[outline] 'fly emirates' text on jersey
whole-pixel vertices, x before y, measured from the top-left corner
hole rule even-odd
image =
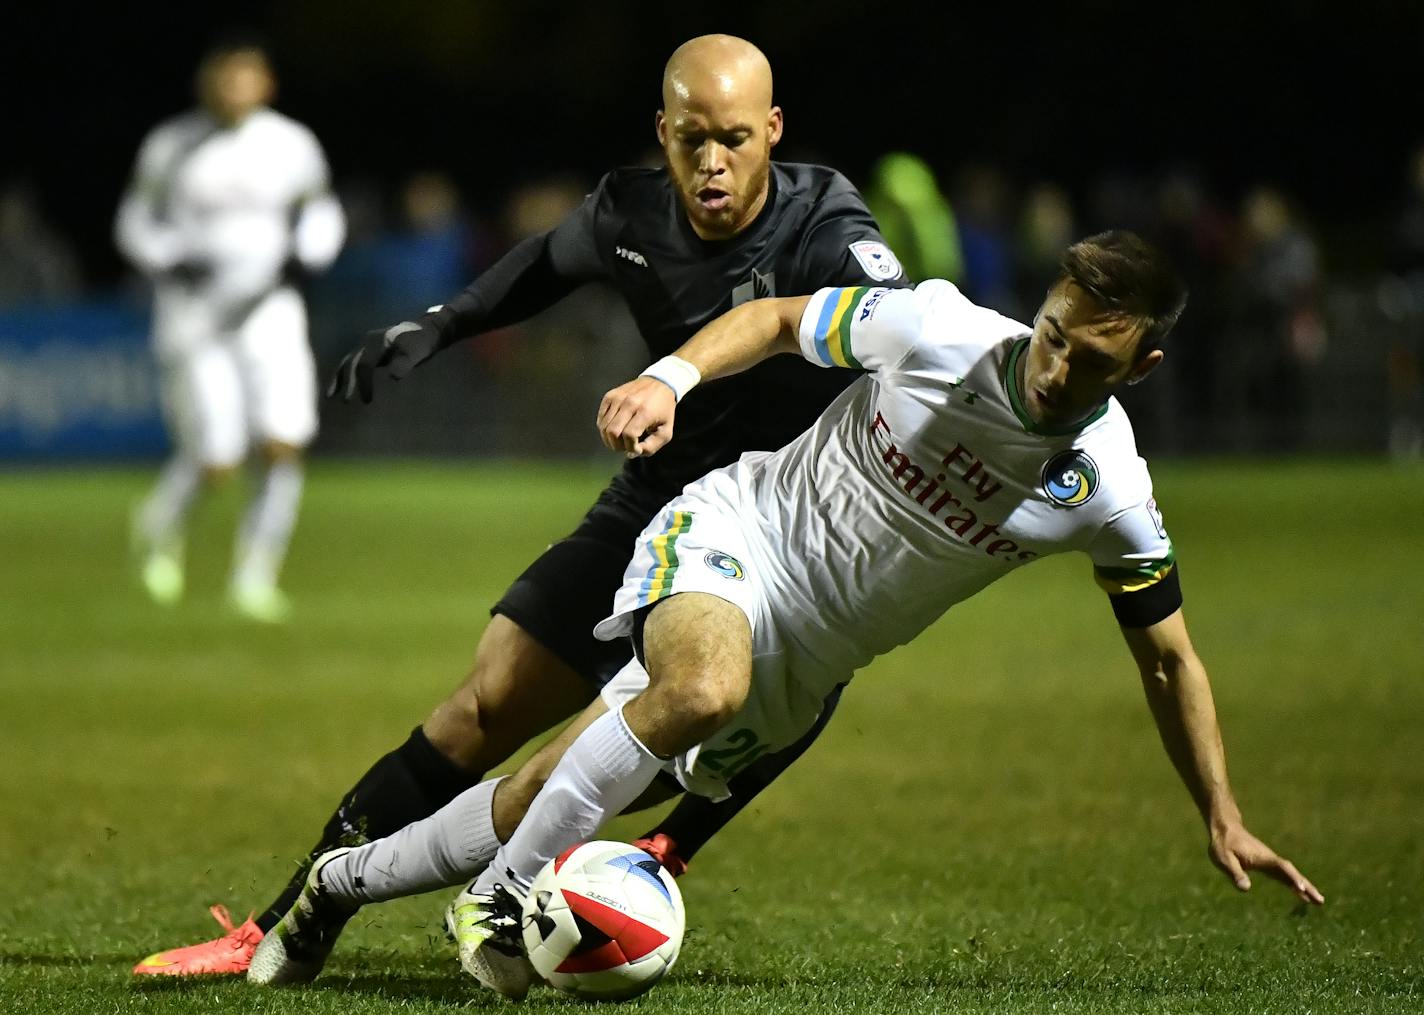
[[[1115,399],[1070,432],[1044,432],[1026,412],[1019,389],[1019,359],[1027,350],[1030,328],[968,301],[952,284],[934,279],[913,289],[823,288],[811,300],[799,329],[803,356],[819,365],[860,367],[872,372],[847,390],[804,435],[774,454],[747,454],[714,482],[739,502],[755,564],[776,607],[776,625],[794,656],[790,668],[802,683],[838,682],[880,654],[910,640],[948,609],[1024,563],[1067,550],[1087,551],[1122,623],[1139,627],[1161,620],[1178,606],[1172,547],[1154,502],[1149,472],[1137,452],[1129,420]],[[1170,575],[1175,601],[1149,594]],[[1156,598],[1147,615],[1126,605]]]

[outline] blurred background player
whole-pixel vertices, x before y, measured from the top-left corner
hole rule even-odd
[[[124,255],[155,284],[152,339],[163,377],[163,402],[175,450],[152,491],[136,512],[134,534],[144,588],[157,603],[173,604],[184,592],[183,538],[186,521],[199,493],[232,473],[256,443],[263,459],[263,473],[237,534],[229,591],[231,605],[252,619],[279,623],[290,609],[276,582],[298,511],[303,485],[302,454],[317,430],[315,369],[307,337],[306,307],[295,283],[303,273],[324,269],[338,254],[346,232],[342,209],[330,191],[329,172],[321,147],[309,129],[268,107],[277,86],[268,54],[254,40],[236,39],[218,45],[205,56],[196,74],[199,108],[161,124],[145,138],[116,221],[116,240]]]

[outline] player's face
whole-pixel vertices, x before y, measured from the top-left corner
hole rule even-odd
[[[1160,348],[1140,358],[1135,354],[1142,329],[1137,324],[1105,309],[1074,282],[1061,280],[1049,293],[1037,316],[1021,379],[1026,408],[1037,424],[1060,427],[1080,421],[1096,410],[1118,385],[1141,379],[1163,359]]]
[[[735,87],[709,87],[706,94],[684,93],[657,114],[656,128],[672,176],[695,232],[704,239],[728,239],[752,223],[766,202],[771,148],[780,140],[782,125],[781,109],[743,98]]]
[[[244,50],[218,56],[204,66],[199,75],[200,98],[212,116],[220,122],[229,125],[239,123],[256,108],[269,102],[275,89],[275,83],[269,64],[260,52]]]

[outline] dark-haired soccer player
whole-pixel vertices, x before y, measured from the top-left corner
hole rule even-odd
[[[340,365],[332,393],[370,400],[378,371],[397,378],[458,340],[527,318],[587,282],[603,279],[623,294],[655,360],[648,373],[674,389],[692,382],[683,365],[663,358],[720,313],[757,297],[808,293],[828,284],[906,284],[857,191],[838,173],[819,166],[772,163],[769,155],[782,134],[782,111],[772,104],[772,72],[764,55],[747,41],[727,36],[704,36],[678,47],[666,66],[655,130],[668,160],[666,170],[624,169],[607,174],[581,207],[553,231],[521,243],[459,296],[419,318],[371,333]],[[581,710],[631,655],[626,642],[600,642],[591,635],[618,587],[638,533],[685,484],[750,450],[778,448],[801,433],[858,374],[850,370],[824,371],[784,356],[738,376],[700,386],[681,405],[677,438],[658,459],[631,458],[574,531],[531,564],[494,607],[469,676],[404,743],[378,761],[345,795],[310,854],[313,858],[355,835],[382,837],[459,799],[445,818],[457,829],[487,825],[493,782],[460,795],[532,737]],[[688,797],[643,844],[679,873],[700,845],[805,749],[817,731],[741,772],[724,804]],[[238,973],[248,968],[253,948],[291,906],[303,887],[299,874],[258,918],[211,942],[154,955],[135,968],[140,974]],[[465,881],[456,834],[426,836],[427,850],[402,853],[403,875],[433,888]]]

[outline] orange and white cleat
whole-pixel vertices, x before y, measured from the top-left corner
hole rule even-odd
[[[209,911],[226,932],[223,936],[198,944],[166,950],[149,956],[137,964],[131,972],[136,975],[183,976],[206,975],[242,975],[248,970],[254,952],[264,935],[251,916],[240,926],[235,926],[227,908],[221,905],[212,905]]]
[[[674,878],[680,877],[687,872],[688,862],[678,854],[676,841],[664,833],[658,833],[634,841],[632,845],[646,852],[659,862]]]

